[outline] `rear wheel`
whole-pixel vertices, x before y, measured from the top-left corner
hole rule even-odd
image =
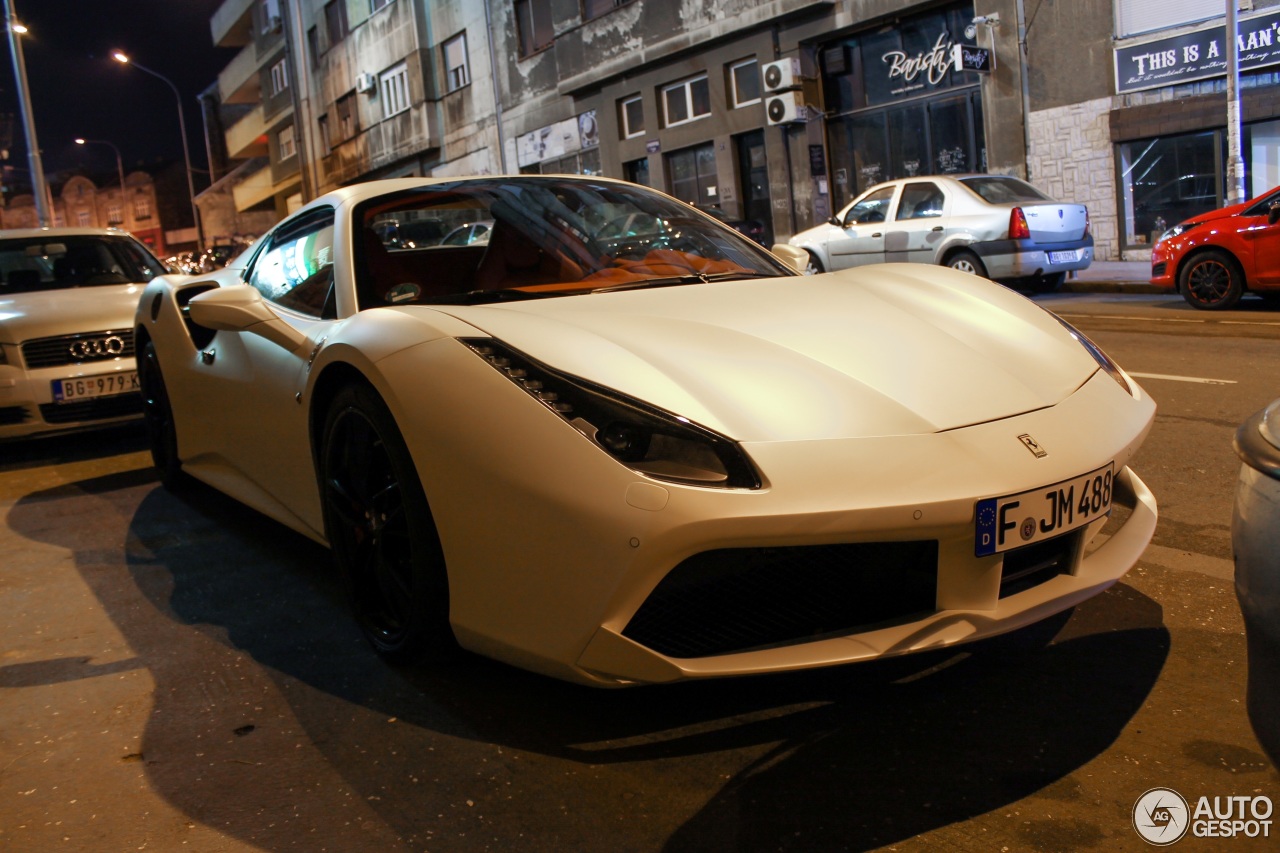
[[[448,621],[448,583],[439,539],[422,487],[402,436],[385,404],[370,387],[355,384],[340,391],[330,406],[325,423],[320,457],[324,519],[328,539],[347,581],[355,615],[367,639],[382,656],[399,661],[409,661],[427,654],[443,654],[455,647]]]
[[[984,265],[977,255],[969,251],[960,251],[950,257],[946,263],[949,268],[975,275],[986,277],[987,273]]]
[[[165,383],[161,372],[155,344],[147,340],[138,363],[139,383],[143,401],[143,417],[149,441],[151,457],[165,487],[175,491],[184,484],[185,478],[178,452],[177,437],[172,410]]]
[[[1224,251],[1213,249],[1196,255],[1183,266],[1179,276],[1179,288],[1185,300],[1194,307],[1200,309],[1230,309],[1238,303],[1244,291],[1243,276],[1234,259]]]
[[[825,271],[822,263],[814,252],[806,250],[808,255],[808,262],[804,272],[805,275],[814,275],[821,274]]]

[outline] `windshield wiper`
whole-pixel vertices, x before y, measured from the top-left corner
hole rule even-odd
[[[462,293],[437,296],[421,304],[447,304],[476,305],[554,297],[567,294],[567,291],[539,292],[533,292],[515,289],[500,289],[498,290],[475,290]]]
[[[783,277],[775,274],[745,271],[740,272],[726,272],[710,274],[694,272],[684,275],[649,279],[641,281],[594,289],[592,293],[601,293],[653,287],[663,287],[733,280]]]

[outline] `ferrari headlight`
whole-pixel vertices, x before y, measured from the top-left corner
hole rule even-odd
[[[760,477],[737,444],[730,439],[683,418],[582,379],[559,372],[495,340],[487,338],[465,338],[459,340],[533,398],[555,413],[614,459],[640,473],[658,479],[692,485],[729,488],[760,488]]]
[[[1102,369],[1128,393],[1132,396],[1134,392],[1132,388],[1120,367],[1099,347],[1080,331],[1060,317],[1055,314],[1053,316],[1063,325],[1070,335],[1078,341],[1089,353]]]
[[[1157,242],[1176,237],[1201,225],[1202,223],[1198,221],[1188,221],[1174,226],[1163,232]]]

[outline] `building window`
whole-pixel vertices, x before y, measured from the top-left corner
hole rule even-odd
[[[336,100],[335,107],[338,117],[340,140],[346,140],[355,136],[359,129],[356,107],[355,93],[350,93]]]
[[[274,32],[280,25],[280,13],[278,0],[262,0],[261,5],[262,18],[261,25],[261,31],[264,33]]]
[[[82,210],[77,212],[77,222],[80,227],[87,227],[91,226],[91,215],[88,211]]]
[[[277,137],[279,156],[279,160],[284,161],[296,155],[294,127],[290,125],[278,132]]]
[[[733,109],[759,103],[761,99],[761,79],[758,62],[754,59],[734,63],[729,69],[730,89]]]
[[[388,5],[393,1],[391,0],[370,0],[370,12],[375,12]]]
[[[408,110],[409,103],[407,64],[403,62],[380,75],[380,99],[382,103],[383,117],[386,118]]]
[[[1215,130],[1121,143],[1119,147],[1121,183],[1121,202],[1125,227],[1124,242],[1127,247],[1147,247],[1153,244],[1165,230],[1175,224],[1221,206],[1224,169],[1219,153],[1221,143]]]
[[[470,83],[465,32],[443,43],[446,73],[447,89],[450,92],[463,88]]]
[[[634,97],[625,99],[620,102],[620,124],[622,131],[622,138],[631,138],[644,134],[644,116],[642,99],[639,95]]]
[[[271,80],[271,95],[277,95],[288,89],[288,78],[286,60],[282,59],[272,65],[270,72]]]
[[[648,157],[623,163],[624,178],[629,182],[647,186],[650,186],[650,175]]]
[[[720,202],[714,148],[712,142],[673,153],[667,156],[668,192],[680,200],[693,205],[716,205]]]
[[[348,34],[348,27],[346,13],[345,0],[332,0],[323,7],[330,48],[339,43]]]
[[[319,33],[317,27],[313,26],[307,30],[307,41],[311,60],[312,68],[320,68],[320,57],[322,52],[320,46]]]
[[[137,196],[134,200],[134,216],[136,220],[149,219],[151,216],[151,205],[150,198],[146,196]]]
[[[583,0],[583,16],[584,20],[592,20],[606,14],[611,11],[628,3],[631,0]]]
[[[708,77],[704,74],[697,77],[662,88],[662,99],[665,112],[665,125],[669,127],[687,123],[711,115]]]
[[[519,42],[520,56],[528,56],[551,45],[554,40],[554,34],[549,0],[515,0],[515,10]]]
[[[319,139],[321,143],[323,151],[327,156],[332,150],[331,132],[328,113],[318,117],[317,122]]]
[[[108,203],[107,214],[108,225],[120,225],[123,221],[122,206],[117,202]]]

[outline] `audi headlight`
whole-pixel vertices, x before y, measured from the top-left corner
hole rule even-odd
[[[1128,393],[1133,397],[1134,391],[1121,368],[1099,347],[1080,331],[1066,321],[1054,314],[1055,319],[1059,321],[1072,337],[1076,339],[1089,353],[1102,369]]]
[[[465,338],[459,340],[525,392],[567,422],[599,448],[627,467],[653,478],[690,485],[729,488],[760,488],[761,479],[739,446],[726,437],[683,418],[582,379],[555,370],[495,340],[487,338]]]
[[[1164,231],[1157,242],[1179,236],[1199,226],[1204,223],[1198,221],[1190,221],[1178,224]]]

